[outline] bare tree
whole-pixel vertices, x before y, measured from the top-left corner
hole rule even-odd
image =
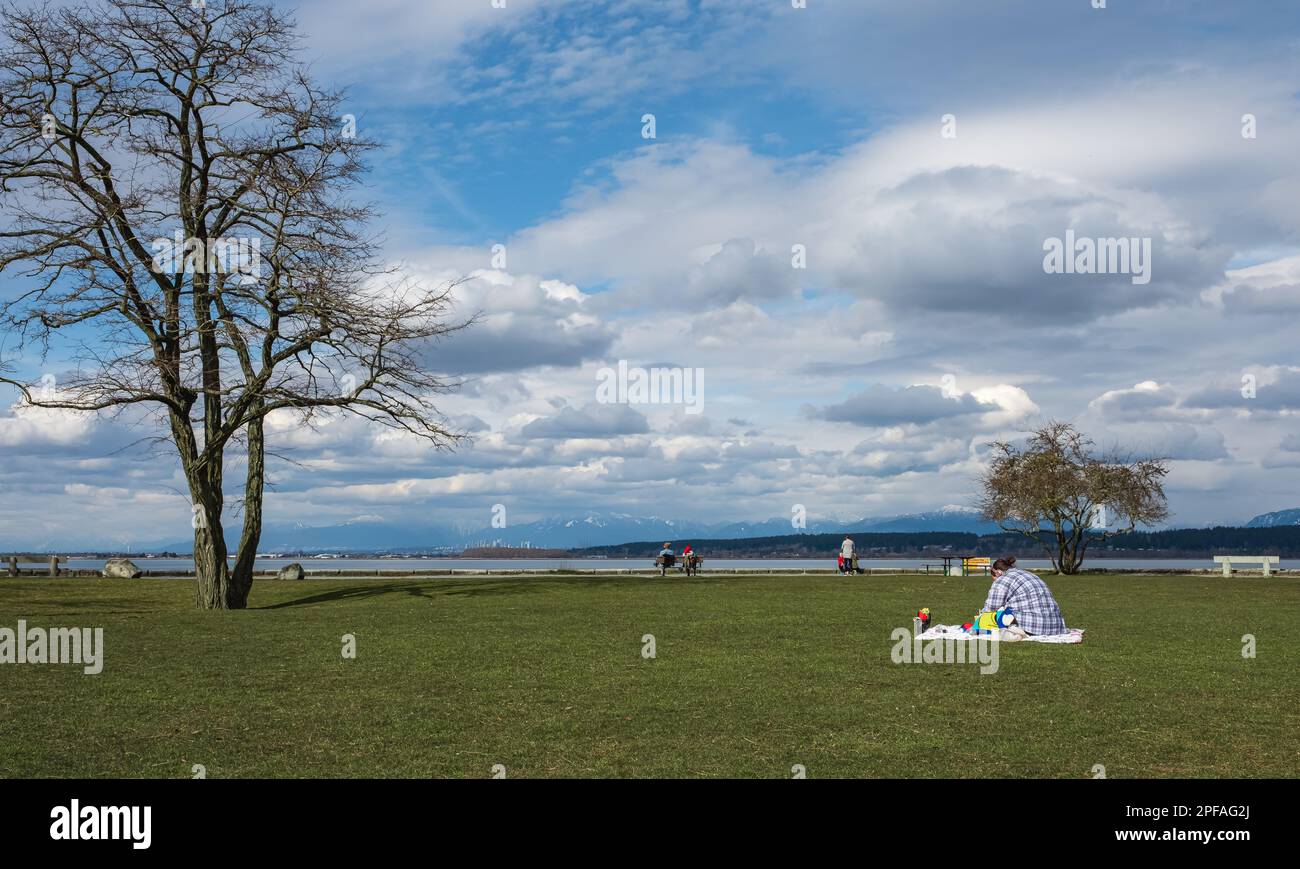
[[[421,354],[431,341],[467,324],[450,322],[451,285],[427,290],[380,266],[378,241],[366,233],[372,209],[353,200],[371,142],[354,134],[353,119],[340,115],[341,94],[317,87],[297,61],[295,23],[273,8],[232,0],[192,4],[186,0],[100,0],[88,6],[4,9],[0,17],[0,196],[5,220],[0,235],[0,269],[18,270],[33,283],[0,309],[4,329],[44,354],[59,333],[81,335],[70,373],[53,395],[6,377],[33,406],[99,412],[141,406],[157,411],[179,456],[193,505],[194,549],[200,607],[217,609],[246,607],[261,527],[268,413],[351,413],[449,448],[461,437],[445,428],[430,400],[452,386],[427,369]],[[232,566],[223,534],[226,451],[242,447],[246,457],[242,496],[243,527]]]
[[[985,519],[996,522],[1004,529],[1038,540],[1060,573],[1073,574],[1080,570],[1089,544],[1165,520],[1169,516],[1162,482],[1168,470],[1166,461],[1156,458],[1134,460],[1113,454],[1101,456],[1093,454],[1093,442],[1068,423],[1052,421],[1034,432],[1023,447],[1003,440],[990,444],[993,452],[989,466],[980,479],[981,489],[980,507]]]

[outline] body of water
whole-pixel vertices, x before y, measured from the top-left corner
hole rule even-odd
[[[652,568],[653,559],[468,559],[450,558],[316,559],[258,558],[255,564],[257,570],[277,570],[285,565],[298,562],[307,570],[487,570],[516,569],[597,571],[616,569]],[[835,569],[835,559],[710,559],[706,556],[703,569]],[[1139,569],[1195,569],[1218,568],[1211,559],[1164,559],[1098,558],[1085,560],[1084,568]],[[136,565],[146,571],[193,571],[193,560],[185,558],[136,558]],[[918,569],[924,564],[938,564],[938,559],[859,559],[862,568]],[[104,559],[73,559],[66,565],[73,569],[102,569]],[[1018,560],[1018,565],[1029,570],[1050,569],[1050,561],[1028,559]],[[1282,559],[1281,569],[1300,569],[1300,560]]]

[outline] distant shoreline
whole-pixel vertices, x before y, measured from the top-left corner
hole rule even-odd
[[[326,563],[337,560],[352,561],[473,561],[511,559],[522,560],[560,560],[573,561],[638,560],[655,556],[623,555],[613,556],[571,555],[564,551],[532,550],[513,555],[500,554],[482,555],[397,555],[349,552],[324,558],[306,554],[276,554],[258,555],[257,561],[274,561]],[[1088,555],[1085,562],[1120,561],[1208,560],[1213,556],[1175,552],[1166,554],[1156,553],[1135,554],[1120,552],[1103,555]],[[139,553],[42,553],[35,554],[58,554],[60,558],[77,561],[117,558],[145,561],[172,559],[193,559],[192,553],[143,554]],[[791,555],[735,555],[730,553],[723,556],[728,561],[819,561],[834,560],[837,554]],[[872,561],[909,561],[949,558],[957,559],[970,554],[931,555],[922,553],[902,555],[868,555]],[[1029,560],[1047,560],[1043,555],[1030,555]],[[11,553],[2,553],[0,559],[8,558]],[[229,560],[234,561],[236,556],[230,555]]]

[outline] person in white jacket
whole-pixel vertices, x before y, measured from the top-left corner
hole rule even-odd
[[[854,560],[854,542],[850,537],[846,536],[841,546],[841,550],[840,554],[842,561],[844,571],[852,573],[855,569]]]

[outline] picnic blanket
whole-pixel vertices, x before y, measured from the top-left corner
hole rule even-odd
[[[1019,628],[1002,629],[995,633],[978,636],[964,631],[960,625],[935,625],[918,635],[918,639],[977,639],[981,638],[1009,642],[1032,642],[1058,644],[1079,644],[1083,642],[1084,629],[1067,629],[1066,633],[1049,635],[1029,635]]]

